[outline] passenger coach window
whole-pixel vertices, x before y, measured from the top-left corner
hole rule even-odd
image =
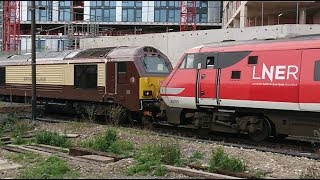
[[[314,81],[320,81],[320,60],[316,61],[315,60],[314,71]]]
[[[258,56],[249,56],[248,60],[248,64],[257,64],[258,62]]]
[[[75,83],[74,83],[76,88],[85,89],[89,89],[96,88],[97,86],[97,65],[75,65],[74,68],[74,74],[75,78],[74,79]]]
[[[232,71],[231,78],[232,79],[240,79],[241,73],[241,71]]]
[[[158,56],[145,56],[142,62],[145,69],[147,73],[169,73],[169,70],[168,65],[162,57]]]
[[[5,73],[5,67],[0,67],[0,86],[4,86],[5,84],[5,78],[6,80]]]
[[[194,68],[194,54],[188,54],[184,60],[183,61],[179,68],[183,68],[190,69]]]

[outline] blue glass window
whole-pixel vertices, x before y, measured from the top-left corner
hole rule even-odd
[[[59,6],[69,6],[69,8],[71,4],[70,1],[59,1]]]
[[[175,22],[179,22],[180,16],[180,1],[155,1],[155,11],[154,16],[155,22],[169,22],[173,23]]]
[[[35,1],[35,5],[37,9],[36,8],[35,15],[36,21],[48,21],[49,15],[48,2],[46,1]],[[30,21],[31,21],[31,11],[29,9],[31,8],[31,4],[29,0],[27,5],[28,7],[27,20]],[[41,10],[37,8],[39,7],[46,7],[46,9],[45,10]]]
[[[70,8],[68,9],[61,9],[59,13],[59,20],[62,21],[70,21],[71,19],[71,12]]]
[[[98,21],[111,22],[115,22],[116,18],[116,1],[91,1],[90,4],[90,17],[91,21]]]
[[[59,20],[62,21],[70,21],[71,19],[71,12],[70,5],[71,5],[70,1],[59,1]]]
[[[196,1],[196,6],[197,10],[196,8],[197,13],[196,18],[197,23],[201,22],[202,23],[206,23],[207,21],[207,16],[208,12],[207,3],[209,2],[205,1]]]
[[[141,22],[142,20],[142,1],[122,1],[122,21],[125,22]]]

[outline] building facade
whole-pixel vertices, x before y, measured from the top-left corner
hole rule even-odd
[[[319,2],[315,1],[223,1],[223,9],[222,28],[239,28],[257,26],[261,26],[283,24],[320,24],[320,6]]]
[[[38,50],[53,51],[69,48],[75,48],[79,47],[79,39],[85,37],[91,37],[105,35],[115,35],[138,34],[174,31],[179,31],[180,23],[180,1],[36,1],[36,16],[37,36],[36,45]],[[222,1],[196,1],[197,13],[197,29],[220,29],[222,24],[221,14],[222,10]],[[31,50],[31,11],[29,10],[31,5],[30,1],[21,1],[20,14],[21,19],[20,23],[21,29],[21,41],[20,48],[22,52]]]

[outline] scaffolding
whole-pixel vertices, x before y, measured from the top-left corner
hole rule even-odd
[[[190,30],[195,31],[196,29],[196,1],[180,1],[180,31],[188,31]]]
[[[2,50],[5,51],[17,51],[19,50],[20,42],[20,1],[3,1],[3,18],[2,39]]]

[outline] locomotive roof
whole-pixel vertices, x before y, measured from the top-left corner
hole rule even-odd
[[[285,39],[280,39],[258,40],[254,40],[236,41],[230,40],[226,42],[222,42],[206,44],[196,47],[193,48],[188,50],[187,53],[195,53],[200,51],[203,52],[218,52],[241,51],[251,51],[274,50],[297,49],[320,48],[320,35],[316,34],[317,35],[308,35],[293,37]]]
[[[41,64],[64,63],[70,63],[75,62],[79,63],[84,62],[103,62],[108,59],[112,59],[114,61],[133,61],[133,58],[129,57],[139,56],[143,53],[157,53],[157,52],[161,53],[160,51],[152,47],[146,46],[119,46],[115,47],[92,48],[79,50],[68,50],[57,52],[42,52],[36,54],[36,58],[37,64]],[[31,64],[31,52],[26,54],[20,55],[0,56],[0,65],[16,65]]]

